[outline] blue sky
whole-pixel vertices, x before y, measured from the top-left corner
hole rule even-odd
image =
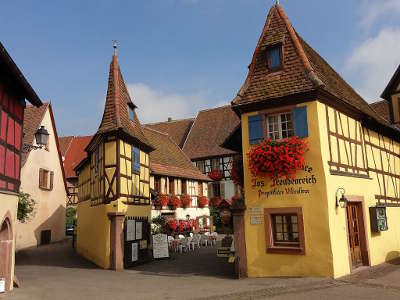
[[[118,55],[122,73],[137,106],[141,122],[165,121],[168,117],[179,118],[194,116],[198,110],[229,103],[242,85],[255,47],[269,9],[275,1],[269,0],[162,0],[130,1],[114,0],[78,1],[21,0],[17,1],[3,1],[0,13],[0,33],[1,41],[19,66],[41,98],[52,102],[59,135],[88,134],[95,132],[101,119],[106,92],[109,64],[112,53],[112,39],[118,40]],[[315,49],[362,95],[369,101],[377,100],[400,61],[400,0],[338,0],[334,1],[308,0],[280,0],[296,31]]]

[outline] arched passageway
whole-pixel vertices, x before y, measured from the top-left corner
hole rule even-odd
[[[12,243],[13,239],[12,228],[12,224],[10,220],[10,217],[6,215],[0,226],[0,278],[5,278],[5,290],[9,290],[11,282],[11,275],[12,253]]]

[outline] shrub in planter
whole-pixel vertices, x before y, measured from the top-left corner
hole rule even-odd
[[[185,208],[189,207],[191,205],[192,199],[188,194],[185,194],[181,196],[181,199],[180,197],[182,207]]]
[[[161,208],[164,206],[167,206],[169,203],[170,197],[167,195],[160,195],[154,203],[155,206]]]
[[[198,206],[201,208],[203,208],[209,204],[209,201],[207,197],[205,196],[201,196],[199,197],[198,198]]]
[[[211,179],[215,181],[219,181],[222,180],[223,176],[223,173],[219,170],[211,170],[208,175]]]
[[[297,137],[291,137],[293,138],[277,141],[270,139],[265,140],[261,143],[253,146],[247,154],[249,163],[250,170],[253,176],[258,177],[269,177],[273,180],[283,177],[288,178],[293,178],[296,172],[304,167],[305,162],[303,157],[308,148],[306,141]]]
[[[176,196],[174,195],[169,198],[169,202],[168,204],[169,208],[174,210],[179,207],[181,206],[181,200]]]

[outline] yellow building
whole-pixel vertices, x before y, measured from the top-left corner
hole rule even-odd
[[[380,115],[376,106],[369,105],[296,33],[279,3],[271,8],[253,56],[248,75],[244,84],[232,102],[232,108],[241,118],[241,129],[244,172],[245,208],[234,210],[235,243],[240,273],[251,277],[274,276],[328,276],[334,278],[348,274],[361,265],[372,266],[398,257],[400,253],[400,140],[399,127],[392,122],[399,122],[399,76],[392,80],[384,95],[387,100],[382,104],[391,115],[390,119]],[[307,140],[310,150],[304,154],[305,164],[302,171],[297,171],[295,179],[281,178],[273,182],[267,177],[254,177],[249,169],[248,153],[250,149],[265,139],[279,140],[296,135]]]
[[[115,48],[110,66],[107,95],[103,117],[98,130],[91,140],[86,148],[87,156],[75,169],[78,175],[77,234],[77,252],[103,268],[122,269],[124,265],[131,265],[147,259],[148,254],[151,210],[149,184],[150,180],[149,171],[149,154],[153,149],[146,138],[143,132],[135,111],[136,107],[130,98],[118,64]]]

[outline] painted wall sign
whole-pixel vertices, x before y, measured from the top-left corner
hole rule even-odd
[[[135,220],[129,220],[128,218],[127,223],[127,241],[131,241],[135,240],[135,231],[136,233],[135,224]]]
[[[313,185],[317,184],[317,179],[313,173],[313,167],[306,165],[303,168],[303,173],[307,173],[299,177],[295,178],[285,178],[273,180],[273,181],[268,190],[264,189],[268,187],[268,183],[266,183],[265,179],[259,178],[252,178],[252,189],[256,189],[258,192],[258,196],[259,200],[264,199],[268,199],[271,197],[288,195],[309,194],[311,189]]]
[[[262,214],[262,208],[260,207],[250,207],[249,206],[248,211],[250,218],[250,224],[253,225],[257,225],[262,224],[263,215]]]
[[[165,234],[155,234],[157,235],[153,235],[153,256],[155,259],[160,258],[169,258],[168,243],[167,235]]]
[[[132,243],[132,254],[131,261],[134,262],[138,261],[138,243]]]

